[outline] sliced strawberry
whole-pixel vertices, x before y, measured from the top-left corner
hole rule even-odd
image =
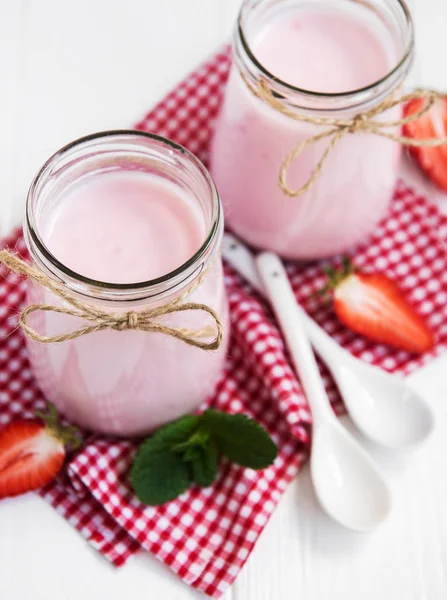
[[[50,415],[41,415],[47,424],[35,421],[16,421],[9,424],[0,431],[0,498],[15,496],[34,490],[44,486],[54,479],[61,469],[65,458],[65,442],[74,447],[80,442],[73,427],[64,429],[58,425],[55,409],[51,407]]]
[[[352,268],[346,264],[342,271],[332,271],[328,273],[330,281],[329,285],[333,290],[333,300],[335,313],[341,322],[354,331],[376,342],[386,344],[396,348],[415,353],[422,353],[431,349],[434,344],[434,336],[422,318],[407,300],[394,282],[383,274],[365,274],[353,272]]]
[[[418,140],[423,140],[435,138],[443,138],[447,137],[447,95],[441,99],[437,100],[429,111],[417,120],[408,123],[403,126],[403,132],[405,136]],[[447,145],[432,147],[423,146],[419,147],[411,147],[409,152],[414,156],[428,176],[442,189],[447,191]],[[424,106],[424,100],[419,98],[409,101],[404,108],[404,116],[407,117],[418,113]]]

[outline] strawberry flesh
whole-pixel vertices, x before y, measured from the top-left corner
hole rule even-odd
[[[447,95],[441,99],[437,100],[429,111],[418,119],[403,126],[403,131],[404,135],[416,140],[421,140],[447,137]],[[447,191],[447,145],[432,147],[410,147],[410,151],[412,155],[418,162],[427,175],[442,189]],[[418,98],[407,103],[404,109],[404,116],[407,117],[417,113],[423,108],[425,100]]]
[[[403,295],[394,282],[382,274],[368,274],[352,273],[339,283],[334,290],[334,308],[339,320],[352,330],[376,342],[382,343],[414,353],[422,353],[431,349],[434,344],[433,334],[421,317]]]
[[[0,431],[0,498],[15,496],[43,487],[55,478],[62,467],[65,456],[64,445],[51,431],[40,423],[33,421],[17,421],[9,424]]]

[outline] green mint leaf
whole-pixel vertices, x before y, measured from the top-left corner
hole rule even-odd
[[[189,439],[196,431],[200,423],[201,417],[197,415],[187,415],[159,428],[148,440],[146,440],[140,450],[145,446],[150,447],[151,452],[174,449],[177,446],[185,444],[185,448]]]
[[[255,469],[264,469],[273,463],[277,455],[278,448],[262,425],[242,414],[229,414],[210,409],[202,414],[201,429],[210,433],[219,451],[230,460],[238,465]]]
[[[194,454],[191,453],[190,463],[193,481],[199,486],[205,488],[211,486],[216,479],[218,474],[218,452],[214,443],[210,439],[205,446],[198,448],[194,448]]]
[[[183,454],[183,460],[187,462],[193,462],[198,459],[200,458],[200,450],[197,446],[193,446],[189,445]]]
[[[187,464],[179,454],[166,450],[156,451],[149,444],[145,443],[137,453],[131,472],[130,479],[136,495],[139,500],[145,504],[153,506],[161,505],[173,500],[187,490],[191,482],[191,475]]]

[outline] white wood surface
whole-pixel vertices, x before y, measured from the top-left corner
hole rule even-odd
[[[20,221],[26,190],[35,171],[52,152],[76,137],[99,130],[128,126],[136,120],[188,71],[229,36],[241,0],[0,0],[0,225],[2,234]],[[353,534],[331,523],[317,507],[306,468],[291,485],[235,585],[226,595],[224,600],[374,600],[446,600],[447,591],[447,359],[440,359],[412,378],[413,384],[426,394],[436,413],[438,425],[431,443],[416,456],[405,458],[375,451],[395,490],[395,511],[384,527],[374,535]],[[111,600],[141,598],[183,600],[197,596],[164,567],[147,555],[140,555],[121,570],[113,570],[53,509],[34,495],[0,503],[0,600]],[[447,36],[447,3],[443,0],[412,0],[417,33],[418,55],[412,82],[447,89]],[[427,192],[444,206],[446,200],[427,187]],[[426,185],[415,172],[408,172],[418,186]]]

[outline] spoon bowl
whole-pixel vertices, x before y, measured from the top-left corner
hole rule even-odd
[[[343,397],[349,414],[361,432],[375,442],[388,448],[404,450],[412,450],[423,444],[430,436],[434,428],[434,418],[431,409],[422,397],[415,391],[400,377],[385,372],[378,368],[349,357],[348,361],[342,361],[331,366],[331,370]]]
[[[370,457],[347,432],[344,427],[337,422],[326,422],[314,428],[311,461],[311,477],[321,506],[331,518],[344,526],[357,531],[369,532],[377,529],[390,513],[392,505],[391,493]]]

